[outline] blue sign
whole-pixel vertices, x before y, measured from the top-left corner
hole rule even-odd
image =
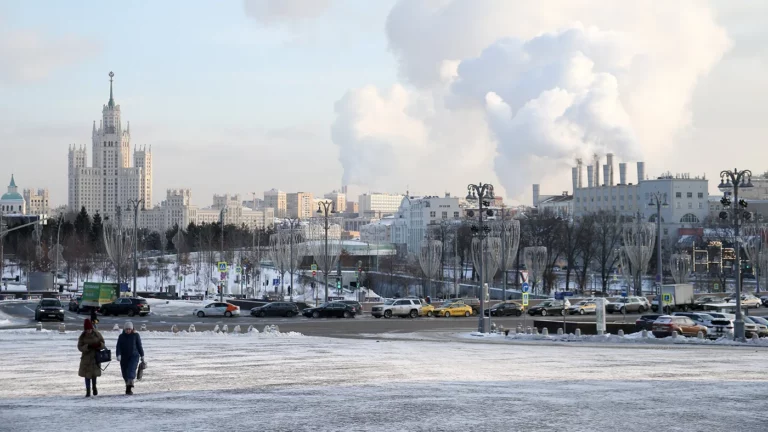
[[[279,285],[280,281],[280,279],[278,278],[274,279],[273,280],[273,285],[275,286]]]
[[[555,292],[554,294],[554,298],[557,300],[563,300],[564,298],[563,293],[561,292]]]
[[[522,291],[523,293],[527,293],[529,291],[530,287],[528,283],[526,282],[525,281],[522,285]]]
[[[567,291],[562,294],[566,297],[570,297],[574,295],[573,292]]]
[[[622,297],[627,297],[627,291],[622,291],[621,294]]]
[[[130,289],[127,283],[121,283],[120,286],[120,292],[130,292]]]
[[[555,292],[555,299],[558,300],[564,300],[566,296],[567,297],[573,296],[573,292]]]

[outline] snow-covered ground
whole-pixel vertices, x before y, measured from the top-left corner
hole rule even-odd
[[[768,382],[764,369],[764,349],[711,346],[605,346],[498,344],[475,340],[407,341],[315,338],[292,334],[141,333],[149,366],[133,397],[125,396],[117,365],[112,363],[99,381],[100,396],[84,400],[82,379],[77,377],[79,354],[75,347],[78,334],[8,330],[0,332],[0,430],[23,432],[54,426],[59,430],[111,430],[176,431],[233,430],[305,431],[421,431],[444,430],[481,431],[691,431],[765,431],[766,420],[762,396]],[[114,348],[117,332],[104,332],[108,345]]]

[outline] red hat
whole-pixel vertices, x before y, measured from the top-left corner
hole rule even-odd
[[[93,325],[90,319],[85,319],[84,322],[84,330],[86,330],[93,329]]]

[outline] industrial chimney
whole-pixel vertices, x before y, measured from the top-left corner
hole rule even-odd
[[[578,174],[577,172],[578,178],[578,188],[582,188],[583,186],[583,162],[581,158],[579,158],[575,161],[577,162],[577,166]]]
[[[539,203],[540,191],[540,185],[538,184],[534,184],[532,185],[533,195],[533,205],[534,207],[538,207]]]
[[[637,172],[638,184],[644,180],[645,180],[644,162],[637,162]]]
[[[594,172],[595,176],[594,183],[595,187],[599,187],[600,185],[600,160],[598,155],[594,153]]]
[[[619,163],[620,179],[620,185],[626,185],[626,163]]]
[[[603,172],[604,182],[603,186],[610,186],[609,182],[608,184],[609,176],[609,172],[610,168],[608,164],[604,164],[603,167]]]
[[[606,183],[609,185],[607,186],[611,186],[615,185],[614,178],[614,173],[613,156],[615,156],[611,153],[607,153],[607,164],[609,168],[608,172],[608,176],[606,179]]]
[[[588,165],[587,168],[587,178],[588,188],[592,188],[593,187],[594,173],[594,168],[592,165]]]
[[[578,167],[572,167],[572,189],[575,194],[576,189],[577,191],[578,185]]]

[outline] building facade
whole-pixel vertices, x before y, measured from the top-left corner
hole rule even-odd
[[[342,213],[346,211],[346,194],[342,192],[334,190],[334,191],[325,194],[323,198],[330,200],[332,203],[334,210],[339,213]]]
[[[359,212],[360,216],[371,217],[376,217],[380,218],[384,216],[396,213],[400,207],[404,196],[399,194],[377,193],[373,193],[369,194],[363,194],[359,196]]]
[[[428,196],[430,197],[404,197],[398,210],[395,214],[389,228],[390,242],[394,244],[405,245],[408,254],[418,253],[422,241],[426,235],[429,225],[439,224],[443,221],[448,222],[453,222],[461,220],[464,211],[459,204],[459,198],[446,196],[447,197]]]
[[[287,215],[286,209],[287,205],[287,200],[286,193],[277,189],[273,189],[264,192],[264,207],[274,209],[275,216],[279,218],[285,218]]]
[[[23,196],[25,201],[27,214],[40,216],[44,218],[51,214],[50,210],[49,193],[48,189],[39,189],[35,190],[31,189],[24,189]]]
[[[113,96],[112,79],[114,74],[110,72],[110,99],[103,107],[98,129],[94,120],[92,132],[92,165],[88,166],[87,152],[84,146],[70,146],[68,157],[69,161],[68,172],[68,210],[77,212],[84,206],[90,215],[98,212],[107,217],[115,216],[117,207],[128,208],[130,200],[143,200],[143,208],[152,208],[152,152],[145,148],[133,151],[133,167],[130,163],[131,149],[130,123],[123,129],[120,106],[116,104]]]
[[[7,188],[7,192],[0,197],[0,211],[4,214],[9,214],[26,215],[26,203],[22,195],[18,193],[18,188],[15,182],[14,176],[12,175],[10,182]]]
[[[573,205],[574,197],[565,192],[559,196],[551,196],[539,201],[536,207],[540,212],[544,212],[566,219],[571,219],[573,216]]]
[[[291,218],[308,219],[314,216],[314,214],[317,210],[312,193],[306,192],[298,192],[294,193],[288,193],[286,197],[286,203],[287,217]]]

